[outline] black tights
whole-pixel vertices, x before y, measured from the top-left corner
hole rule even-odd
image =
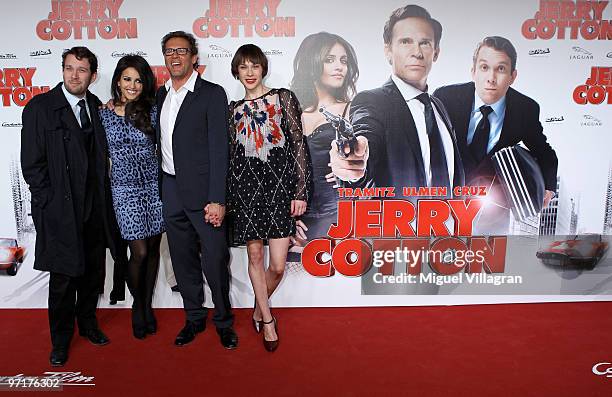
[[[130,257],[127,270],[128,276],[128,286],[134,299],[133,306],[133,315],[132,319],[134,327],[143,327],[147,324],[155,322],[152,310],[152,299],[158,271],[159,267],[161,234],[159,234],[145,239],[129,241]]]

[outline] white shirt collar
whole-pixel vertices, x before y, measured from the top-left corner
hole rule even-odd
[[[179,92],[182,88],[186,88],[188,91],[193,92],[195,87],[196,80],[198,76],[198,74],[194,69],[190,77],[184,85],[177,90],[175,91]],[[165,86],[168,92],[172,87],[172,81],[170,78],[165,84]]]
[[[501,99],[494,103],[488,106],[492,108],[494,113],[498,116],[502,114],[505,109],[505,102],[506,98],[505,94]],[[479,108],[485,104],[475,90],[474,95],[474,106],[472,112],[473,115],[481,110]]]
[[[62,84],[62,90],[68,102],[72,108],[75,108],[81,99],[85,99],[86,104],[87,103],[86,96],[86,94],[82,97],[81,98],[74,95],[69,92],[66,88],[63,82]]]
[[[416,98],[416,97],[424,92],[405,82],[400,78],[393,74],[392,73],[391,78],[399,90],[401,94],[405,101],[409,101]]]

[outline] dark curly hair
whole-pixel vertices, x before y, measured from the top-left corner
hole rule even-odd
[[[339,44],[343,47],[347,54],[347,73],[342,86],[335,90],[332,94],[337,101],[344,102],[349,102],[356,92],[356,82],[359,76],[359,70],[355,51],[351,45],[344,39],[338,35],[326,32],[319,32],[308,36],[303,40],[297,52],[293,62],[294,75],[289,88],[295,93],[304,109],[310,110],[317,106],[318,100],[315,84],[319,82],[324,66],[325,60],[331,49],[335,44]]]
[[[136,55],[126,55],[119,60],[113,74],[111,85],[111,90],[113,101],[116,105],[122,104],[121,97],[121,92],[118,83],[124,70],[131,67],[139,73],[142,84],[142,91],[140,96],[134,101],[128,102],[125,107],[125,118],[138,129],[147,134],[153,134],[154,130],[150,114],[155,98],[155,78],[149,64],[142,56]]]

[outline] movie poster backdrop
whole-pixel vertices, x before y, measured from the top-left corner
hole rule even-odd
[[[229,66],[235,50],[245,42],[259,45],[269,58],[268,86],[292,88],[302,104],[304,127],[313,161],[315,192],[290,252],[283,285],[271,300],[274,306],[338,306],[427,305],[596,300],[609,300],[612,295],[612,258],[608,253],[612,223],[611,109],[612,97],[612,8],[607,1],[504,0],[448,2],[441,0],[418,1],[443,27],[440,50],[427,79],[430,94],[439,87],[472,81],[472,59],[477,43],[487,36],[503,36],[512,42],[517,51],[517,77],[511,87],[537,102],[542,130],[559,160],[554,200],[534,216],[520,216],[515,208],[505,207],[503,229],[486,233],[487,211],[499,205],[488,183],[476,183],[455,202],[415,186],[391,192],[383,185],[374,190],[348,190],[353,184],[327,177],[330,148],[343,135],[333,126],[345,121],[344,130],[352,128],[350,102],[360,92],[380,87],[388,81],[392,71],[384,52],[383,27],[393,10],[412,2],[397,1],[199,0],[150,1],[130,0],[12,0],[4,3],[0,50],[0,250],[0,260],[9,271],[0,270],[0,308],[46,308],[48,274],[33,270],[35,231],[30,213],[30,195],[19,168],[21,112],[31,97],[46,92],[61,81],[61,53],[74,45],[88,46],[99,58],[98,78],[89,89],[106,102],[110,97],[110,80],[117,60],[128,53],[146,57],[160,85],[168,79],[159,41],[169,31],[182,30],[195,34],[199,45],[199,74],[224,87],[231,101],[244,96],[241,84],[232,77]],[[336,102],[328,111],[337,119],[320,122],[316,86],[323,78],[323,63],[340,48],[347,69],[338,86],[329,92]],[[247,272],[246,250],[231,248],[231,297],[234,307],[250,307],[253,296]],[[155,307],[182,307],[180,295],[170,290],[171,266],[166,238],[162,239],[162,263],[154,299]],[[105,293],[99,304],[107,307],[114,263],[108,254]],[[329,228],[343,220],[354,225],[348,233]],[[117,307],[130,307],[129,299]]]

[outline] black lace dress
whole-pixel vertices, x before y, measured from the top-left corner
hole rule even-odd
[[[230,240],[233,245],[244,245],[247,241],[254,240],[289,237],[295,233],[295,220],[290,215],[291,200],[301,200],[308,201],[311,189],[311,163],[307,145],[302,132],[300,106],[294,94],[287,89],[272,89],[261,97],[251,100],[242,100],[230,103],[230,164],[228,176],[228,199],[227,203],[230,217]]]

